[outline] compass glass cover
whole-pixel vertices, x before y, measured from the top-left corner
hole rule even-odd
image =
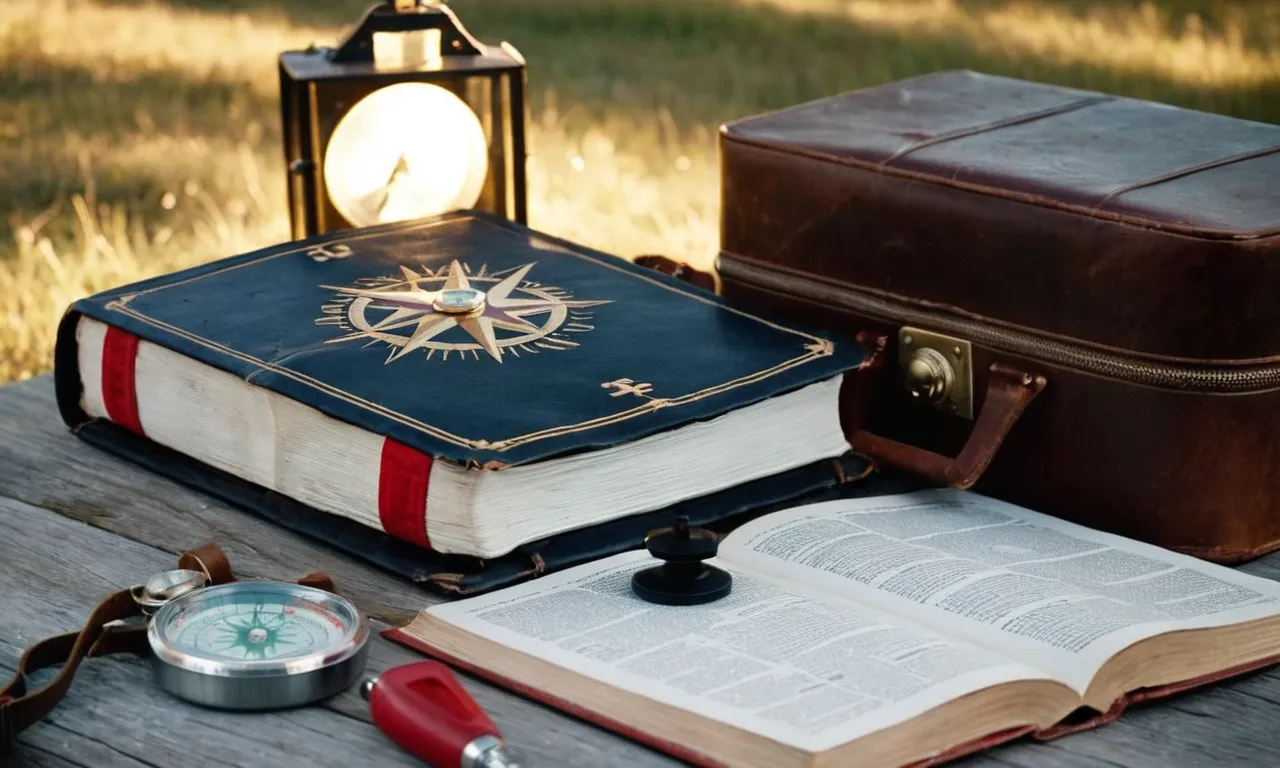
[[[214,661],[250,662],[255,661],[281,661],[336,651],[351,642],[359,621],[341,602],[315,596],[316,590],[299,590],[289,585],[241,583],[211,588],[167,606],[157,617],[159,637],[165,645],[184,654]]]
[[[381,88],[360,99],[336,125],[324,154],[323,175],[329,198],[338,212],[354,226],[368,226],[423,217],[475,206],[488,173],[487,140],[479,118],[464,101],[444,87],[420,82],[403,82]]]

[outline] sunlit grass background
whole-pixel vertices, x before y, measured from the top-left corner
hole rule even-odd
[[[716,127],[723,120],[938,69],[967,68],[1152,99],[1280,124],[1280,0],[1166,0],[1162,2],[1027,0],[459,0],[452,5],[474,34],[487,42],[512,41],[529,60],[531,107],[530,225],[625,256],[658,251],[705,266],[715,252],[718,210]],[[334,42],[371,0],[0,0],[0,383],[45,372],[50,365],[54,326],[66,305],[89,292],[287,239],[275,62],[280,50]]]

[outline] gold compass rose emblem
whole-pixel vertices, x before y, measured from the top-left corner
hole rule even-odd
[[[339,343],[363,339],[371,343],[383,342],[392,347],[387,364],[417,350],[425,350],[428,358],[441,351],[445,360],[452,351],[478,358],[481,350],[501,364],[505,351],[519,357],[518,349],[534,355],[541,349],[569,349],[579,346],[564,335],[591,330],[592,315],[584,310],[610,301],[575,300],[561,289],[525,280],[534,263],[503,273],[486,274],[484,266],[473,276],[457,261],[434,273],[427,267],[422,274],[400,265],[401,278],[381,278],[363,282],[367,287],[320,286],[338,293],[339,297],[323,307],[324,314],[316,323],[336,325],[349,332],[326,343]]]

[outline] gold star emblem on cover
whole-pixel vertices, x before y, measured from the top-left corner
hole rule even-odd
[[[401,276],[357,281],[357,287],[320,286],[339,295],[322,309],[324,315],[316,324],[337,326],[348,332],[325,343],[339,343],[366,339],[368,344],[384,343],[391,347],[386,364],[419,350],[429,359],[438,352],[444,360],[453,352],[478,359],[482,352],[501,364],[504,355],[537,354],[542,350],[565,350],[579,346],[566,335],[593,330],[591,308],[611,301],[575,299],[562,289],[525,279],[536,263],[489,274],[484,266],[473,274],[457,260],[436,272],[422,266],[421,273],[401,264]]]

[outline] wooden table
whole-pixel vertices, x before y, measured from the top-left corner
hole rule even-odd
[[[57,416],[49,377],[0,388],[0,674],[8,678],[22,648],[46,636],[78,628],[101,597],[175,565],[175,555],[212,537],[222,545],[239,575],[291,579],[313,569],[323,569],[382,627],[403,623],[436,598],[406,582],[203,495],[161,479],[91,447],[69,434]],[[81,668],[69,694],[49,718],[21,734],[11,762],[36,766],[363,765],[372,766],[419,765],[388,741],[369,722],[366,706],[354,688],[319,706],[270,714],[238,714],[203,710],[174,699],[157,688],[145,661],[130,656],[89,659]],[[1115,766],[1280,765],[1280,671],[1275,669],[1127,713],[1111,726],[1044,744],[1025,742],[1004,746],[957,763],[964,766],[1087,767]],[[465,677],[464,682],[499,725],[526,768],[679,765],[677,761],[552,710]],[[371,641],[370,673],[422,658],[379,637]],[[1243,566],[1250,573],[1280,579],[1280,554]]]

